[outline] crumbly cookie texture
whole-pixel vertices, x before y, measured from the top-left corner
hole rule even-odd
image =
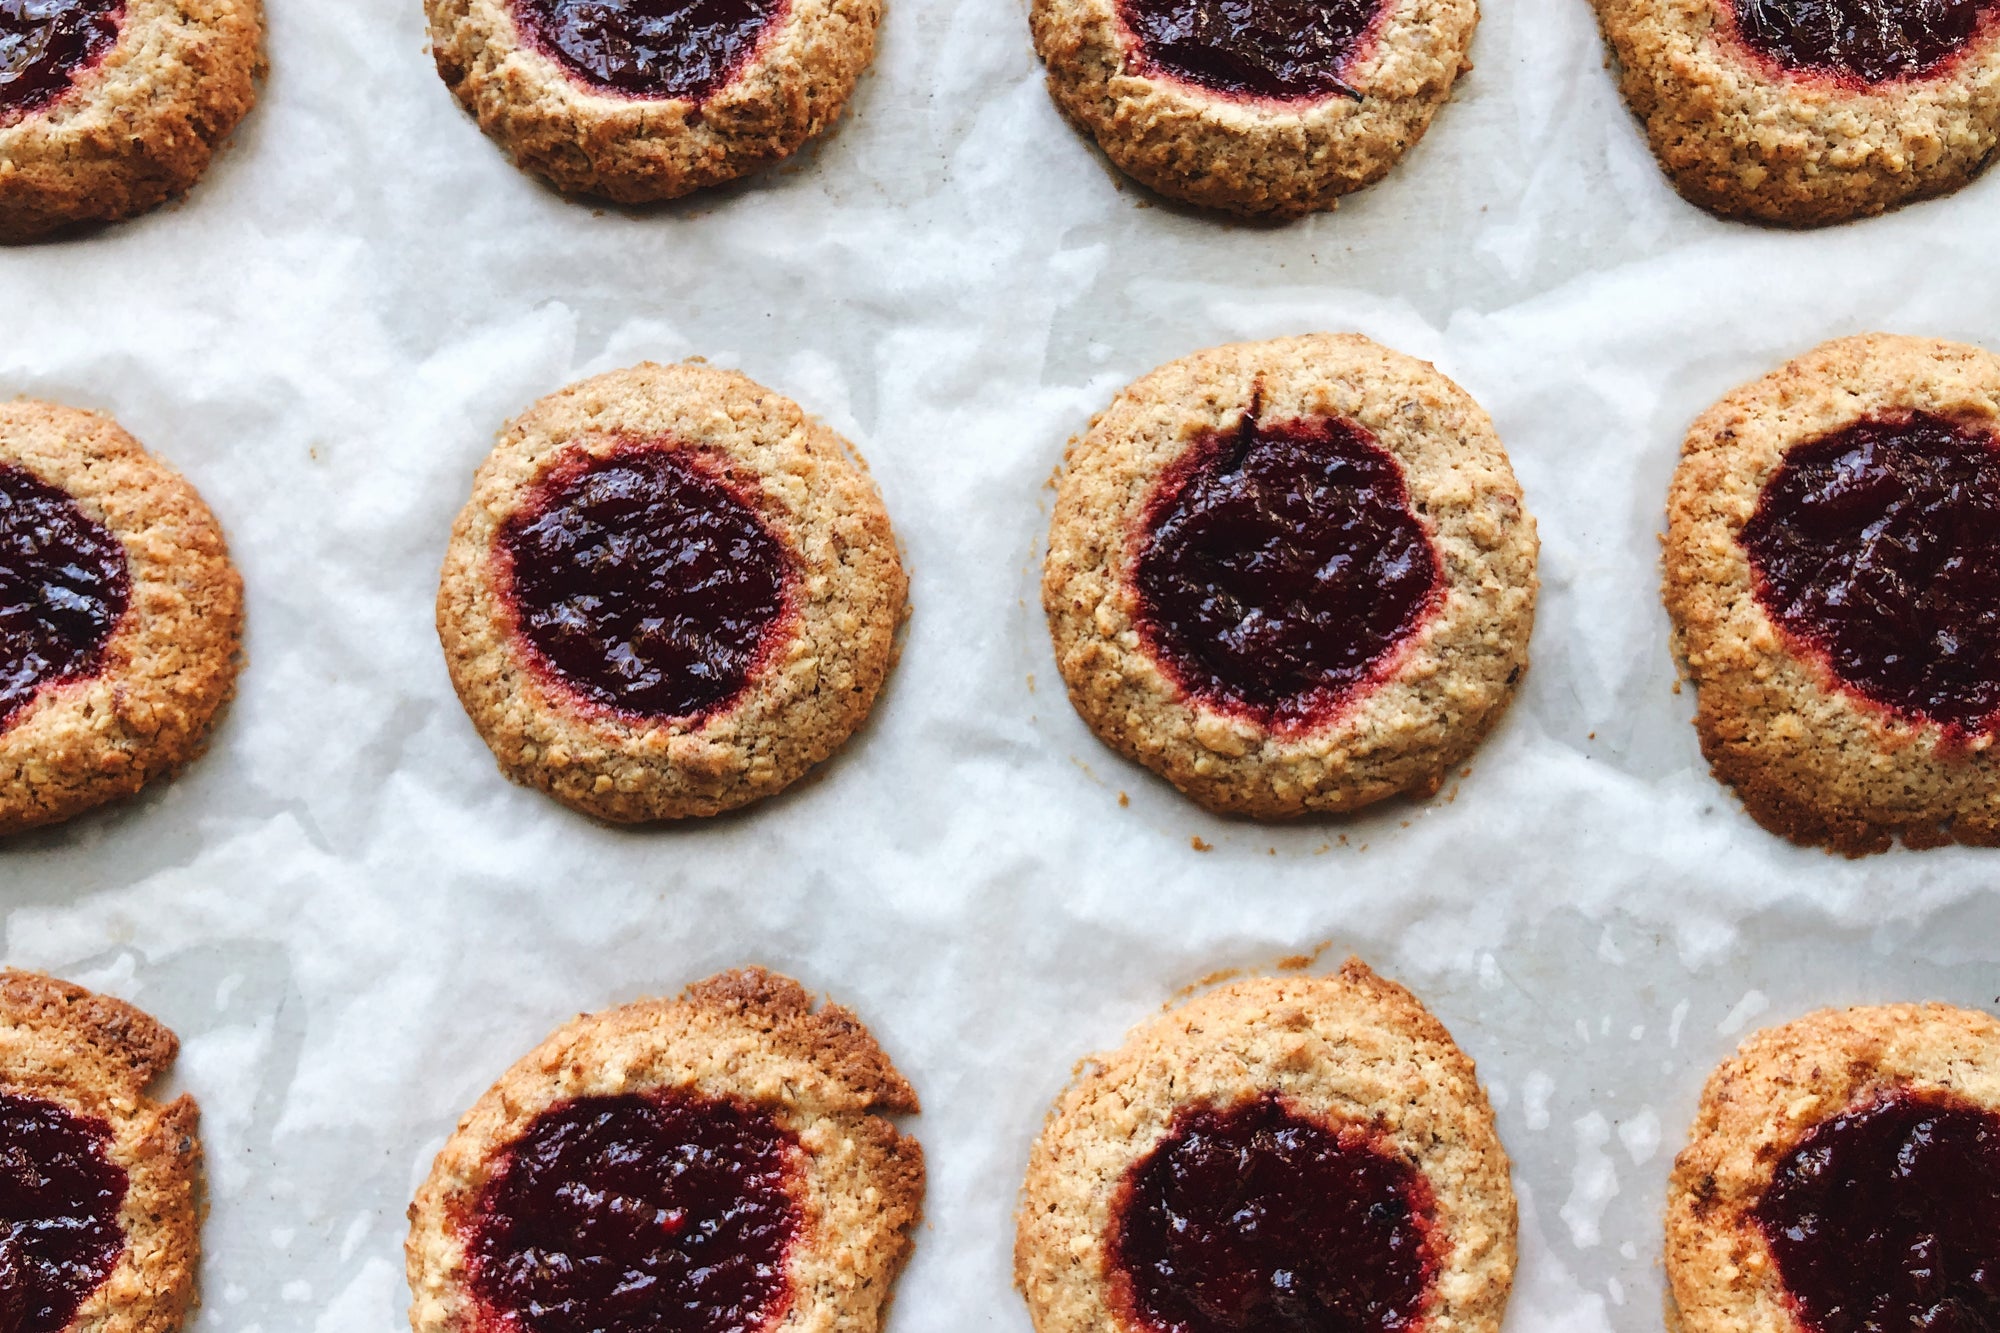
[[[788,156],[836,121],[863,69],[870,63],[882,10],[881,0],[792,0],[748,60],[729,82],[703,101],[611,96],[582,83],[525,39],[516,26],[508,0],[426,0],[432,48],[440,76],[488,135],[505,148],[520,166],[565,192],[636,205],[669,199],[736,178]]]
[[[1515,1265],[1516,1209],[1507,1160],[1472,1062],[1410,992],[1351,959],[1334,978],[1265,978],[1232,982],[1137,1028],[1117,1051],[1085,1061],[1072,1085],[1057,1101],[1032,1152],[1017,1217],[1014,1281],[1027,1300],[1038,1333],[1095,1333],[1122,1326],[1109,1303],[1107,1241],[1115,1198],[1127,1170],[1166,1136],[1177,1109],[1202,1101],[1223,1107],[1275,1091],[1304,1114],[1375,1126],[1426,1178],[1434,1194],[1435,1220],[1446,1247],[1422,1327],[1441,1333],[1499,1329]]]
[[[0,734],[0,835],[66,820],[94,806],[134,793],[153,778],[173,773],[203,752],[217,712],[233,693],[241,651],[244,594],[218,523],[192,486],[106,416],[23,399],[0,405],[0,460],[68,494],[82,510],[121,540],[132,584],[128,608],[106,647],[101,671],[86,679],[48,686]]]
[[[112,1128],[107,1157],[127,1173],[127,1192],[119,1218],[128,1243],[109,1276],[84,1302],[67,1328],[75,1333],[175,1333],[195,1303],[199,1248],[198,1186],[201,1166],[197,1105],[186,1094],[165,1105],[145,1096],[147,1088],[173,1063],[179,1046],[174,1033],[131,1005],[43,975],[8,969],[0,972],[0,1090],[53,1103],[75,1114],[103,1120]]]
[[[1537,530],[1489,418],[1467,394],[1429,365],[1354,335],[1311,335],[1218,347],[1169,364],[1130,385],[1069,448],[1051,530],[1042,591],[1058,662],[1074,706],[1099,737],[1212,810],[1270,818],[1352,810],[1397,793],[1431,794],[1498,721],[1525,670],[1537,585]],[[1402,465],[1410,503],[1426,525],[1442,566],[1443,603],[1406,641],[1389,677],[1359,693],[1335,719],[1304,733],[1282,732],[1216,709],[1182,691],[1140,640],[1132,569],[1149,499],[1160,476],[1202,433],[1233,427],[1255,399],[1265,421],[1325,415],[1357,421]]]
[[[1986,736],[1958,742],[1936,725],[1899,716],[1840,689],[1822,663],[1797,651],[1754,596],[1752,568],[1739,538],[1765,485],[1791,448],[1871,416],[1919,410],[2000,430],[2000,358],[1965,344],[1871,333],[1829,342],[1720,400],[1690,427],[1668,502],[1664,596],[1674,627],[1673,649],[1698,692],[1695,721],[1703,752],[1717,777],[1735,788],[1748,813],[1768,830],[1804,845],[1824,845],[1854,856],[1881,851],[1898,839],[1920,848],[1949,842],[2000,845],[2000,760]]]
[[[503,1075],[461,1121],[411,1205],[407,1253],[414,1333],[472,1333],[479,1327],[471,1298],[464,1241],[456,1226],[492,1174],[498,1154],[552,1106],[581,1097],[670,1089],[742,1099],[771,1113],[803,1145],[806,1229],[788,1261],[795,1297],[774,1333],[874,1333],[920,1218],[925,1176],[921,1148],[881,1116],[917,1112],[917,1095],[853,1013],[833,1003],[814,1009],[811,995],[790,979],[755,968],[725,973],[690,987],[676,1000],[647,1000],[579,1019],[560,1029]]]
[[[1645,128],[1653,152],[1674,186],[1689,201],[1719,216],[1790,226],[1817,226],[1880,213],[1893,206],[1953,191],[1981,171],[2000,136],[2000,33],[1985,27],[1956,59],[1935,75],[1860,87],[1784,72],[1738,39],[1727,0],[1594,0],[1600,24],[1617,60],[1623,97]]]
[[[1034,0],[1030,14],[1034,43],[1047,69],[1050,94],[1064,114],[1092,136],[1116,166],[1151,189],[1176,200],[1252,218],[1290,219],[1335,207],[1338,197],[1381,179],[1423,134],[1463,70],[1478,15],[1476,0],[1392,0],[1343,76],[1361,99],[1335,94],[1312,100],[1278,101],[1226,95],[1146,68],[1114,0]]]
[[[1714,1072],[1705,1088],[1687,1146],[1676,1160],[1669,1187],[1666,1252],[1670,1294],[1686,1333],[1787,1333],[1796,1327],[1769,1248],[1751,1213],[1769,1187],[1776,1167],[1816,1125],[1884,1091],[1904,1086],[1948,1091],[1985,1108],[2000,1109],[2000,1021],[1983,1012],[1939,1004],[1895,1005],[1817,1011],[1791,1023],[1757,1032]]]
[[[206,172],[215,151],[252,107],[264,68],[262,0],[127,0],[117,41],[101,61],[79,72],[70,90],[48,106],[11,121],[0,114],[0,243],[32,242],[73,224],[117,221],[143,213],[185,193]]]
[[[835,751],[866,718],[895,657],[895,635],[907,610],[907,583],[882,501],[849,444],[793,403],[743,376],[698,364],[646,365],[589,379],[546,397],[509,425],[476,476],[472,498],[457,519],[441,580],[436,622],[453,681],[472,720],[507,775],[588,814],[618,823],[710,815],[777,793]],[[633,719],[589,703],[535,669],[517,635],[515,616],[497,581],[493,551],[499,531],[549,469],[575,449],[602,456],[635,436],[719,453],[754,488],[758,514],[797,562],[797,611],[783,640],[742,697],[725,710],[694,720]]]

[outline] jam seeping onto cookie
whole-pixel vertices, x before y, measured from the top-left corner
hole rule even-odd
[[[59,1333],[69,1325],[83,1303],[113,1271],[127,1243],[119,1217],[129,1187],[126,1172],[108,1159],[112,1128],[100,1119],[79,1115],[49,1101],[9,1092],[0,1092],[0,1328],[21,1333]]]
[[[1901,1089],[1815,1125],[1780,1161],[1753,1215],[1771,1250],[1788,1299],[1805,1333],[1980,1333],[2000,1327],[2000,1116],[1946,1093]]]
[[[1419,1327],[1432,1295],[1439,1259],[1430,1187],[1418,1170],[1365,1125],[1332,1125],[1296,1114],[1273,1093],[1225,1109],[1200,1103],[1177,1111],[1166,1137],[1128,1170],[1114,1201],[1108,1249],[1114,1306],[1132,1328],[1150,1333],[1329,1333],[1333,1330],[1407,1331]]]
[[[511,0],[516,22],[533,45],[595,90],[640,98],[704,100],[728,83],[751,58],[768,31],[784,16],[790,0]]]
[[[2000,4],[1993,0],[1731,0],[1737,34],[1750,49],[1791,73],[1824,77],[1859,86],[1934,75],[1988,26]]]
[[[1442,572],[1428,532],[1410,508],[1400,464],[1358,423],[1328,416],[1260,423],[1254,406],[1235,429],[1198,438],[1162,479],[1149,505],[1135,573],[1141,639],[1184,689],[1209,704],[1283,730],[1306,729],[1329,720],[1360,690],[1376,681],[1442,598]]]
[[[1343,77],[1388,6],[1387,0],[1117,0],[1120,17],[1135,40],[1145,72],[1163,74],[1222,94],[1276,100],[1308,100],[1337,95],[1360,101],[1360,95]]]
[[[42,689],[91,676],[101,669],[105,648],[127,608],[131,589],[125,548],[110,531],[83,513],[71,497],[21,469],[0,463],[0,731],[16,719]]]
[[[1842,686],[1907,718],[1935,723],[1963,737],[1991,731],[2000,720],[2000,441],[1985,430],[1920,413],[1865,420],[1792,448],[1767,482],[1739,538],[1752,566],[1756,599],[1777,624],[1819,657]]]
[[[786,1259],[803,1226],[795,1195],[802,1151],[795,1137],[764,1111],[743,1101],[680,1091],[584,1097],[546,1110],[509,1146],[463,1222],[472,1292],[482,1308],[481,1333],[759,1333],[776,1325],[794,1299]]]
[[[100,59],[115,44],[124,9],[124,0],[0,0],[0,124],[45,108],[67,91],[76,75]]]
[[[637,718],[696,719],[724,709],[744,691],[789,617],[792,566],[785,547],[768,529],[718,461],[701,451],[655,442],[627,442],[600,458],[577,452],[554,469],[498,534],[498,545],[522,637],[546,672],[587,700]]]

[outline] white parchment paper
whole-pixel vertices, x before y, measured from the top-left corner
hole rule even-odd
[[[1178,211],[1123,186],[1047,102],[1019,0],[892,0],[878,60],[833,137],[758,180],[644,215],[569,204],[517,173],[456,108],[429,66],[417,0],[269,0],[273,72],[261,106],[185,205],[77,242],[0,253],[0,388],[107,410],[192,478],[222,518],[249,586],[249,669],[208,759],[133,803],[0,848],[7,958],[130,997],[184,1036],[177,1082],[201,1099],[213,1209],[205,1230],[203,1333],[383,1333],[404,1326],[403,1208],[456,1117],[505,1066],[568,1016],[760,961],[856,1008],[920,1090],[931,1179],[926,1218],[891,1329],[1030,1328],[1010,1281],[1011,1214],[1027,1147],[1070,1068],[1200,977],[1327,945],[1326,965],[1352,950],[1418,989],[1478,1061],[1498,1109],[1523,1205],[1522,1262],[1510,1327],[1547,1333],[1660,1327],[1660,1201],[1703,1077],[1745,1031],[1825,1003],[1914,998],[2000,1003],[1995,854],[1952,849],[1844,862],[1770,839],[1705,774],[1666,650],[1655,540],[1680,434],[1714,397],[1826,338],[1875,327],[2000,345],[1999,178],[1876,222],[1800,236],[1715,223],[1671,195],[1614,92],[1583,0],[1488,0],[1471,75],[1397,172],[1335,213],[1283,228],[1247,228]],[[1544,593],[1524,695],[1464,778],[1434,800],[1343,822],[1269,828],[1212,819],[1096,744],[1062,698],[1035,592],[1053,472],[1066,439],[1129,378],[1203,345],[1317,329],[1356,330],[1436,362],[1493,412],[1542,527]],[[602,828],[501,780],[451,692],[430,621],[446,530],[497,427],[534,398],[588,372],[695,354],[738,368],[801,401],[862,447],[906,545],[916,609],[903,659],[870,727],[813,782],[744,816],[645,832]]]

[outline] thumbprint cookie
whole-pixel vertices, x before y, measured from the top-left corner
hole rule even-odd
[[[894,657],[896,633],[906,611],[907,583],[879,495],[847,442],[789,401],[740,375],[694,364],[641,366],[588,379],[542,400],[504,429],[455,525],[441,583],[436,620],[453,681],[470,716],[507,775],[599,819],[630,822],[715,814],[781,791],[838,748],[867,716]]]
[[[1078,712],[1103,741],[1213,810],[1269,817],[1351,810],[1397,793],[1432,793],[1499,718],[1524,673],[1536,591],[1536,529],[1489,418],[1467,394],[1429,365],[1354,335],[1314,335],[1219,347],[1169,364],[1127,387],[1069,448],[1051,530],[1042,591],[1058,664]]]
[[[917,1097],[858,1019],[836,1004],[818,1008],[796,982],[754,969],[717,976],[690,988],[677,1000],[647,1000],[578,1020],[559,1030],[502,1076],[460,1122],[411,1207],[407,1253],[414,1333],[731,1333],[821,1330],[874,1333],[911,1245],[925,1190],[922,1150],[883,1117],[918,1111]]]

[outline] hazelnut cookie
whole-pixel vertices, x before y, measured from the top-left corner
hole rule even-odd
[[[543,399],[504,429],[454,527],[438,595],[437,624],[454,684],[471,718],[509,777],[603,820],[630,822],[720,813],[780,791],[838,748],[867,716],[895,655],[895,635],[906,611],[907,583],[881,499],[848,443],[791,402],[740,375],[697,364],[646,365],[589,379]]]
[[[1248,217],[1291,218],[1334,207],[1339,196],[1377,181],[1422,136],[1462,69],[1477,18],[1476,0],[1033,0],[1032,32],[1057,107],[1092,136],[1115,165],[1145,185],[1171,198]]]
[[[1901,1005],[1821,1011],[1751,1036],[1707,1083],[1687,1147],[1676,1160],[1669,1188],[1666,1257],[1672,1299],[1685,1333],[1742,1333],[1746,1330],[1822,1333],[1991,1328],[2000,1322],[2000,1106],[2000,1022],[1985,1013],[1942,1005]]]
[[[65,820],[179,768],[204,750],[212,721],[233,690],[239,663],[243,615],[242,586],[213,515],[188,483],[105,416],[25,400],[0,404],[0,835]]]
[[[577,1019],[512,1067],[463,1118],[411,1205],[407,1253],[414,1333],[649,1333],[653,1330],[874,1333],[911,1244],[925,1189],[922,1150],[882,1117],[918,1111],[917,1096],[855,1016],[831,1002],[814,1011],[810,995],[790,979],[752,969],[709,978],[674,1000],[647,1000]]]
[[[881,0],[425,0],[437,69],[456,97],[518,164],[563,191],[634,205],[668,199],[732,179],[788,156],[835,121],[873,52]]]
[[[186,192],[205,173],[216,148],[251,108],[263,69],[261,0],[0,0],[0,244],[35,240],[72,224],[115,221],[144,212]]]
[[[1268,817],[1351,810],[1399,792],[1431,793],[1498,720],[1525,668],[1536,593],[1537,531],[1489,418],[1469,396],[1431,366],[1354,335],[1313,335],[1215,348],[1167,365],[1127,387],[1069,448],[1052,525],[1042,590],[1058,663],[1076,709],[1101,739],[1212,810]]]
[[[1698,693],[1695,721],[1704,755],[1760,825],[1788,839],[1856,855],[1885,849],[1898,837],[1911,846],[2000,841],[2000,560],[2000,359],[1973,346],[1873,333],[1830,342],[1725,397],[1691,426],[1669,498],[1664,595],[1675,629],[1674,647]]]
[[[1515,1267],[1516,1209],[1507,1160],[1472,1063],[1412,994],[1351,959],[1334,978],[1255,979],[1226,985],[1139,1027],[1118,1051],[1089,1060],[1053,1109],[1032,1152],[1017,1219],[1015,1277],[1039,1333],[1238,1333],[1281,1328],[1425,1329],[1443,1333],[1493,1333],[1501,1324]]]

